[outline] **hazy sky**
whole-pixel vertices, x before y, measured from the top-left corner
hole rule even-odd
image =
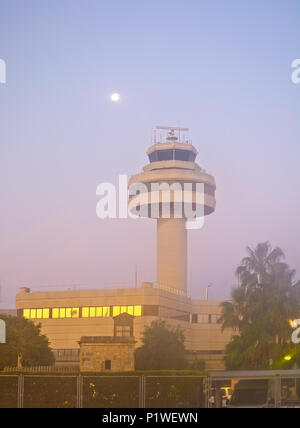
[[[204,297],[206,283],[212,283],[211,298],[228,298],[235,281],[234,270],[245,253],[245,246],[268,240],[285,251],[288,263],[300,273],[300,197],[299,180],[300,138],[300,86],[291,82],[291,62],[300,56],[300,0],[148,0],[50,0],[0,0],[0,57],[7,63],[7,84],[0,84],[0,277],[2,285],[2,307],[13,307],[15,294],[22,285],[44,290],[47,285],[65,288],[70,286],[101,287],[134,285],[134,270],[137,263],[139,281],[155,280],[155,220],[99,220],[96,216],[96,187],[101,181],[116,182],[118,175],[137,173],[148,162],[145,153],[150,142],[151,129],[157,125],[182,125],[190,128],[190,136],[199,152],[197,163],[215,176],[217,184],[217,211],[206,220],[204,229],[189,232],[189,290],[193,297]],[[121,92],[123,102],[115,106],[108,99],[113,91]]]

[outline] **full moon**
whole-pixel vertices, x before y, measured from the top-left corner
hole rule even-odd
[[[120,101],[120,94],[118,93],[113,93],[111,96],[111,101],[116,102]]]

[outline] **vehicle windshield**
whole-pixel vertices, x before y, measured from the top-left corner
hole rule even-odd
[[[265,389],[242,389],[240,390],[235,390],[233,394],[233,396],[231,402],[232,405],[262,405],[266,403],[267,401],[267,390]]]

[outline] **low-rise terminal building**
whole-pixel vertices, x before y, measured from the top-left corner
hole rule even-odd
[[[56,358],[56,364],[77,366],[79,362],[79,342],[82,336],[114,336],[114,317],[126,312],[134,317],[133,332],[129,332],[125,327],[120,326],[116,335],[126,337],[133,334],[136,340],[136,347],[141,346],[141,337],[146,326],[157,320],[164,320],[172,327],[180,326],[184,330],[185,336],[185,344],[190,360],[204,360],[206,369],[219,370],[224,369],[224,350],[232,335],[231,331],[222,332],[222,325],[218,322],[221,312],[221,301],[203,300],[196,300],[154,287],[151,283],[143,283],[140,288],[89,290],[76,290],[41,292],[32,292],[27,288],[21,288],[16,297],[17,314],[42,325],[42,333],[48,337]]]

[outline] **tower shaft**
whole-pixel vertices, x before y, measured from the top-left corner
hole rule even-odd
[[[187,289],[187,231],[185,225],[187,219],[163,218],[159,218],[157,221],[157,284],[159,288],[168,289],[179,294],[186,295]]]

